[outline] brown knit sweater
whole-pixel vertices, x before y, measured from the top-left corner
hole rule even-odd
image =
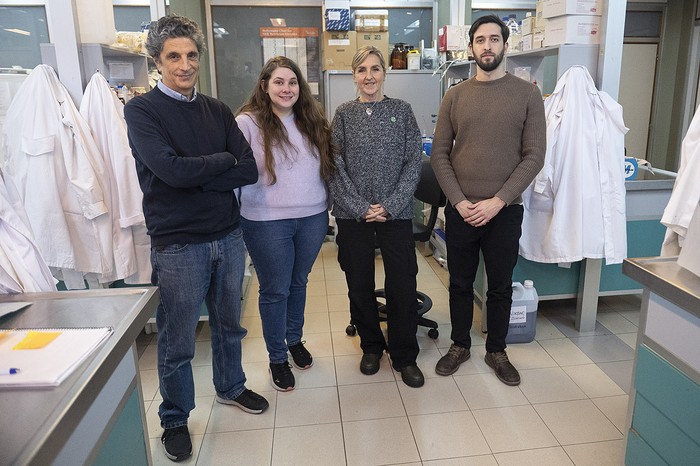
[[[497,196],[508,205],[522,202],[521,195],[543,166],[546,147],[546,127],[542,97],[537,86],[507,73],[503,78],[492,81],[478,81],[472,78],[448,90],[440,107],[431,153],[431,164],[442,188],[450,202],[454,205],[465,199],[475,202]]]

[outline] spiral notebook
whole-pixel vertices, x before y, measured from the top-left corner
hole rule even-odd
[[[111,335],[112,329],[107,326],[97,328],[52,328],[0,330],[0,388],[25,387],[52,387],[60,385],[73,371]],[[9,374],[9,369],[19,369],[17,373]]]

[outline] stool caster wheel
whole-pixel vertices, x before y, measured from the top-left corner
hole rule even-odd
[[[433,339],[437,339],[439,335],[439,333],[437,329],[435,329],[431,328],[430,330],[429,328],[428,334],[429,338]]]
[[[355,336],[357,332],[356,328],[355,326],[351,324],[352,325],[348,325],[345,330],[347,335],[350,336]]]

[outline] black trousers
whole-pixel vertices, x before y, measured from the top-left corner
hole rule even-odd
[[[505,206],[487,225],[475,227],[465,222],[458,212],[448,203],[445,210],[447,258],[450,276],[449,300],[452,329],[451,338],[456,345],[467,348],[471,347],[470,331],[473,319],[473,303],[474,293],[473,286],[480,259],[479,252],[483,254],[488,286],[486,302],[488,333],[485,347],[488,352],[501,352],[507,347],[505,341],[508,331],[512,301],[512,274],[518,258],[519,244],[523,214],[523,205]]]
[[[418,316],[417,311],[416,281],[417,267],[411,220],[396,220],[384,222],[360,222],[349,219],[337,219],[338,233],[337,238],[339,263],[346,276],[351,317],[361,339],[361,347],[364,353],[378,354],[388,347],[393,366],[397,369],[415,363],[419,350],[416,336]],[[377,244],[381,250],[385,272],[385,285],[387,311],[388,345],[385,341],[380,326],[375,295],[375,249]]]

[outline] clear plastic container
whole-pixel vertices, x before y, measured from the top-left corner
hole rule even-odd
[[[538,296],[534,284],[531,280],[525,280],[522,284],[516,281],[512,285],[513,295],[512,300],[511,315],[508,334],[506,338],[506,344],[517,343],[527,343],[534,340],[536,331],[536,321],[538,301]]]

